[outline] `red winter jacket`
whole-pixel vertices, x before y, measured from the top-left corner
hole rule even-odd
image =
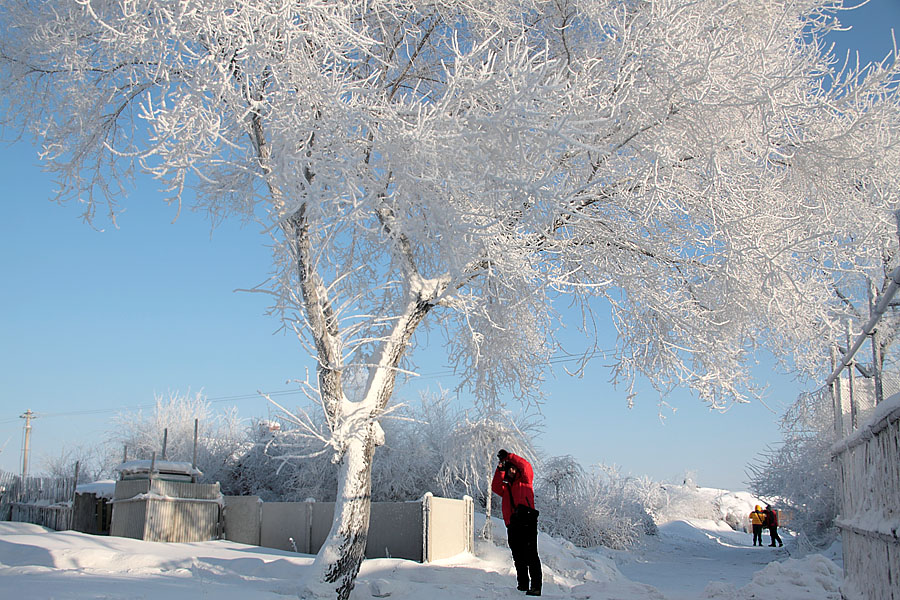
[[[531,464],[525,459],[515,454],[508,454],[507,461],[516,466],[518,472],[515,479],[511,483],[503,482],[506,472],[497,467],[491,485],[491,490],[502,498],[502,513],[505,524],[509,525],[513,510],[515,505],[522,504],[534,508],[533,471]]]

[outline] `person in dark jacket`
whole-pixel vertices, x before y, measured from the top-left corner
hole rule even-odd
[[[517,574],[517,588],[530,596],[541,596],[542,573],[537,544],[537,512],[534,508],[533,471],[531,464],[524,458],[501,449],[497,454],[499,463],[495,471],[491,486],[493,492],[502,498],[501,508],[504,521],[507,527],[507,536]]]
[[[764,525],[769,529],[771,542],[770,544],[771,548],[776,546],[776,542],[779,547],[783,546],[783,543],[777,531],[778,525],[778,517],[777,513],[770,505],[766,505],[766,508],[764,512],[765,516],[765,521]]]

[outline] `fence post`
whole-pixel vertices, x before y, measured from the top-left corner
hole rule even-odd
[[[850,361],[847,365],[848,379],[848,390],[850,409],[851,427],[851,431],[855,431],[858,427],[857,416],[857,410],[856,399],[854,395],[854,373],[855,361],[853,357],[850,357]],[[851,327],[848,319],[845,323],[845,333],[847,348],[851,348]]]
[[[837,439],[844,438],[843,429],[843,410],[841,388],[841,377],[832,380],[829,390],[831,394],[834,413],[834,426]],[[831,363],[832,373],[835,369],[836,365],[836,350],[833,344],[830,347]]]
[[[871,330],[870,341],[872,346],[873,366],[874,401],[876,406],[880,404],[883,400],[883,388],[881,368],[880,346],[878,340],[878,331],[877,326]],[[871,279],[867,279],[867,283],[869,310],[869,317],[871,321],[874,316],[874,308],[875,304],[874,300],[873,285]]]
[[[432,492],[427,492],[422,499],[422,563],[430,563],[432,554],[432,542],[431,538],[433,534],[431,525],[432,513]]]
[[[313,520],[314,500],[309,502],[309,498],[305,504],[306,506],[306,553],[315,554],[313,551]]]
[[[196,478],[195,473],[197,462],[198,440],[198,424],[199,420],[195,418],[194,423],[193,453],[191,475],[191,481],[196,483]]]
[[[69,515],[69,520],[68,529],[74,529],[75,507],[76,495],[78,483],[80,467],[80,461],[76,461],[75,466],[75,473],[72,492],[71,497],[71,505]]]
[[[466,527],[467,531],[466,536],[466,552],[475,553],[474,542],[474,499],[466,494],[463,498],[466,504]]]

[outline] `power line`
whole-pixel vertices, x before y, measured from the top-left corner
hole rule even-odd
[[[32,413],[37,417],[46,418],[95,415],[155,408],[156,402],[110,408],[87,409],[78,411],[72,411],[48,413]],[[302,390],[281,390],[273,392],[253,393],[206,398],[207,402],[213,404],[238,401],[242,400],[259,399],[263,396],[285,396],[306,393]],[[585,360],[585,356],[580,354],[566,354],[550,358],[548,364],[558,364]],[[414,379],[431,379],[439,377],[455,375],[455,371],[451,369],[420,374]],[[5,424],[17,421],[20,417],[10,419],[0,420],[0,424]],[[596,356],[605,357],[609,355],[610,351],[601,351]]]
[[[73,411],[49,413],[35,413],[35,415],[44,418],[68,416],[82,416],[118,412],[147,409],[156,407],[156,403],[146,403],[144,404],[109,408],[89,409],[77,411]],[[249,399],[262,398],[258,392],[251,394],[247,394],[206,398],[206,402],[215,403],[230,402]],[[303,392],[300,390],[280,390],[282,391],[269,392],[263,393],[268,396],[278,396],[298,394]],[[0,420],[0,424],[14,421],[15,419]]]

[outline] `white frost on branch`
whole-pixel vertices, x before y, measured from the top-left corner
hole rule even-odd
[[[536,401],[557,347],[561,304],[568,301],[585,316],[579,324],[591,344],[598,321],[611,320],[619,333],[613,361],[614,379],[627,385],[644,376],[663,392],[684,386],[715,408],[756,395],[750,375],[756,349],[770,346],[809,371],[837,329],[833,284],[842,273],[882,265],[884,239],[893,239],[900,155],[899,65],[889,60],[863,68],[841,64],[823,47],[823,35],[838,25],[833,0],[647,0],[573,0],[569,2],[510,0],[477,6],[455,1],[235,2],[1,0],[0,77],[6,124],[34,133],[59,184],[59,198],[80,200],[90,221],[101,208],[113,219],[136,171],[155,176],[169,200],[208,212],[214,224],[230,215],[258,223],[273,240],[274,268],[264,286],[274,295],[272,311],[297,333],[316,361],[317,390],[344,474],[339,482],[350,511],[339,533],[346,541],[327,578],[341,599],[351,591],[366,527],[372,452],[383,441],[378,422],[390,403],[398,373],[410,367],[409,350],[434,330],[463,389],[487,405],[506,395]]]

